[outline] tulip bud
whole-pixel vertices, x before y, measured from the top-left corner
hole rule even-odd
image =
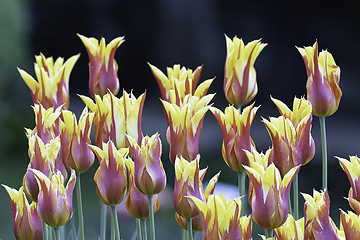
[[[146,195],[152,195],[160,193],[164,189],[166,185],[166,176],[161,160],[162,147],[158,132],[150,137],[146,136],[142,139],[140,147],[138,144],[131,136],[125,135],[131,151],[134,161],[134,179],[135,185],[139,192]]]
[[[306,85],[307,91],[307,99],[311,102],[313,115],[318,116],[329,116],[337,111],[342,94],[342,92],[339,86],[340,76],[340,68],[336,65],[332,55],[327,51],[322,51],[318,56],[318,44],[317,40],[312,47],[297,48],[303,59],[306,67],[308,80]]]
[[[37,211],[41,219],[48,225],[54,227],[61,226],[65,224],[72,216],[73,212],[72,203],[72,197],[76,179],[75,172],[72,168],[71,175],[66,187],[64,185],[64,178],[59,170],[53,174],[51,178],[49,178],[41,172],[37,170],[33,169],[32,170],[38,181],[40,187],[40,191],[38,197]]]
[[[117,150],[113,142],[110,139],[107,143],[103,143],[102,149],[95,146],[89,145],[89,146],[96,154],[100,162],[100,165],[95,173],[94,178],[97,188],[97,194],[100,200],[105,204],[109,206],[113,206],[117,205],[122,201],[127,189],[127,177],[125,161],[129,151],[126,147],[119,150]]]
[[[245,45],[242,39],[240,39],[235,36],[232,40],[225,35],[226,40],[227,52],[225,67],[225,71],[224,82],[223,86],[225,95],[229,103],[230,103],[236,106],[241,106],[245,105],[251,101],[256,95],[258,91],[256,80],[256,72],[254,67],[254,63],[257,57],[262,50],[267,44],[263,44],[260,40],[255,40]]]
[[[120,37],[113,39],[106,47],[105,39],[101,37],[100,44],[96,38],[88,38],[79,34],[78,35],[85,46],[90,60],[89,65],[89,89],[90,93],[94,98],[96,94],[102,96],[106,94],[110,91],[115,95],[118,93],[120,86],[117,74],[118,68],[117,63],[114,58],[115,52],[120,45],[125,41],[124,37]]]
[[[29,205],[22,187],[18,191],[5,185],[2,185],[6,190],[10,198],[11,205],[13,218],[13,227],[14,235],[17,240],[42,240],[43,238],[42,223],[40,218],[37,212],[37,206],[35,202],[33,202]]]

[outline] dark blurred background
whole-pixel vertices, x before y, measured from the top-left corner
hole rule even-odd
[[[329,190],[331,202],[331,215],[335,223],[339,222],[339,208],[346,210],[350,209],[345,198],[350,186],[346,176],[334,156],[346,157],[358,154],[360,128],[358,123],[360,104],[358,97],[360,86],[358,75],[360,63],[358,56],[360,52],[359,37],[359,8],[343,3],[332,4],[326,1],[291,2],[218,0],[139,0],[127,1],[105,0],[61,0],[57,1],[35,0],[0,0],[0,167],[0,183],[19,189],[29,160],[27,154],[27,140],[24,133],[24,127],[31,128],[35,126],[30,93],[16,68],[19,67],[35,77],[33,66],[34,56],[42,52],[45,56],[62,57],[66,59],[76,54],[82,53],[70,76],[70,109],[79,115],[84,106],[77,94],[88,95],[88,57],[84,46],[76,34],[98,38],[105,37],[107,43],[117,36],[125,36],[126,41],[118,49],[115,56],[119,66],[118,74],[121,86],[128,92],[133,91],[136,97],[147,90],[142,125],[144,134],[150,135],[160,131],[163,144],[163,162],[168,175],[169,195],[168,203],[162,202],[162,210],[156,217],[158,238],[161,239],[180,231],[173,217],[171,185],[173,185],[173,169],[168,157],[168,144],[165,137],[166,127],[158,86],[147,64],[149,62],[165,72],[167,67],[178,63],[193,70],[200,65],[204,65],[200,81],[216,77],[208,93],[217,93],[212,104],[223,110],[227,105],[222,86],[226,53],[225,34],[231,38],[236,35],[246,42],[261,38],[263,43],[268,43],[255,62],[259,91],[255,99],[257,105],[261,105],[253,123],[251,134],[259,151],[266,151],[272,144],[260,117],[278,116],[278,112],[269,95],[281,100],[291,107],[294,96],[306,96],[306,70],[302,59],[295,46],[310,46],[318,39],[319,49],[326,49],[332,53],[341,70],[340,86],[343,94],[339,109],[334,115],[326,119],[327,128],[329,165]],[[203,131],[200,140],[201,168],[208,166],[207,180],[221,169],[220,181],[229,184],[236,184],[236,174],[227,167],[221,156],[222,135],[214,117],[209,112],[205,117]],[[83,174],[86,239],[97,239],[99,210],[93,175],[97,168],[96,163],[88,172]],[[321,190],[321,150],[318,118],[314,117],[312,133],[317,147],[315,158],[300,171],[300,191],[311,194],[313,189]],[[13,239],[10,203],[5,190],[0,190],[0,239]],[[135,226],[128,216],[119,216],[124,239],[129,239]],[[254,229],[254,239],[259,239]],[[168,221],[161,220],[169,216]]]

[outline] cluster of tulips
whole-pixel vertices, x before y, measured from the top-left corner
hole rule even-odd
[[[175,172],[173,199],[176,221],[184,230],[183,239],[192,240],[196,232],[202,231],[202,239],[252,239],[253,222],[265,229],[262,239],[360,239],[360,158],[351,155],[350,160],[337,158],[352,184],[347,200],[354,212],[341,212],[341,226],[337,227],[329,216],[330,199],[327,193],[327,166],[325,117],[333,114],[337,110],[342,93],[339,87],[340,71],[329,51],[318,52],[318,42],[309,47],[297,48],[303,58],[307,72],[307,98],[294,98],[292,110],[280,100],[271,98],[279,111],[280,116],[262,120],[272,140],[272,146],[264,153],[257,150],[250,134],[251,125],[259,107],[249,104],[258,92],[254,62],[266,45],[258,39],[245,44],[242,39],[225,37],[227,49],[223,86],[225,95],[230,105],[223,111],[215,107],[210,103],[215,94],[206,93],[214,79],[210,79],[198,84],[203,66],[193,71],[177,64],[167,68],[167,75],[154,65],[149,66],[159,86],[167,125],[166,137],[170,147],[169,158],[175,169],[166,170]],[[121,97],[117,97],[120,87],[117,74],[118,66],[114,58],[116,50],[124,41],[124,37],[115,38],[107,46],[104,38],[99,40],[78,35],[87,50],[89,58],[89,91],[92,96],[80,96],[85,106],[78,121],[73,112],[69,111],[69,82],[70,74],[79,56],[75,55],[66,61],[59,57],[56,61],[41,54],[37,56],[35,66],[36,80],[23,70],[18,69],[23,79],[29,88],[33,99],[36,125],[33,129],[26,129],[30,162],[19,191],[3,184],[10,198],[13,217],[14,235],[16,239],[69,239],[60,228],[70,220],[73,214],[73,191],[76,191],[78,218],[77,230],[73,232],[72,239],[85,239],[81,192],[80,175],[88,170],[93,164],[96,156],[100,163],[94,176],[98,198],[102,201],[99,239],[106,240],[107,205],[111,210],[111,239],[121,240],[116,206],[125,198],[125,207],[136,220],[136,239],[156,239],[154,215],[160,207],[158,195],[166,186],[167,180],[161,159],[162,145],[158,132],[151,136],[143,136],[141,128],[142,113],[146,92],[137,98],[124,90]],[[199,139],[202,129],[204,117],[208,110],[215,116],[223,136],[222,155],[227,165],[238,174],[239,198],[227,199],[221,194],[215,195],[214,190],[221,172],[212,177],[204,191],[203,180],[207,169],[200,169]],[[319,117],[322,136],[323,188],[311,195],[304,193],[304,217],[299,219],[298,188],[298,171],[311,160],[315,153],[315,143],[311,134],[313,115]],[[243,215],[242,206],[247,201],[251,209],[251,215]],[[289,198],[291,185],[294,190],[293,199]],[[92,126],[95,140],[91,141]],[[151,230],[145,229],[148,223]],[[245,186],[247,176],[249,185]]]

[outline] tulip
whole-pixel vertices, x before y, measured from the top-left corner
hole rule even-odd
[[[297,48],[303,59],[306,67],[308,80],[306,85],[307,91],[307,97],[312,105],[312,113],[316,116],[329,116],[337,111],[342,94],[342,92],[339,86],[340,76],[340,69],[335,62],[332,55],[328,51],[324,50],[318,55],[318,44],[317,40],[312,47]]]
[[[143,194],[148,195],[152,195],[160,193],[164,189],[166,185],[166,176],[161,160],[162,147],[158,132],[150,137],[146,136],[142,139],[140,147],[137,143],[131,136],[125,135],[131,151],[134,161],[134,180],[136,188]]]
[[[293,111],[289,110],[285,104],[278,100],[272,98],[272,99],[279,109],[282,116],[275,118],[270,118],[270,121],[264,119],[263,121],[269,133],[273,144],[269,158],[269,161],[274,163],[275,165],[280,171],[282,177],[292,168],[299,165],[305,165],[312,159],[315,153],[315,144],[311,134],[311,123],[312,119],[311,110],[311,104],[307,101],[303,99],[297,99],[295,96]]]
[[[186,219],[190,219],[200,215],[194,204],[191,200],[184,197],[189,196],[194,196],[203,201],[205,200],[202,189],[202,183],[200,180],[199,165],[200,155],[198,155],[197,158],[191,161],[186,160],[181,156],[176,158],[175,163],[175,177],[174,194],[173,199],[175,210],[181,216]]]
[[[221,172],[219,172],[210,179],[205,190],[203,194],[206,202],[209,197],[210,196],[214,194],[215,187],[218,181],[219,176]],[[192,231],[202,231],[201,215],[197,215],[199,216],[192,218],[191,223],[192,221]],[[176,220],[181,227],[185,230],[187,231],[188,230],[187,225],[187,219],[181,216],[176,212],[175,215]],[[202,183],[204,177],[207,169],[206,167],[205,169],[199,170],[199,183]],[[183,197],[187,198],[187,195]],[[190,163],[191,163],[195,161],[191,161]],[[202,192],[202,187],[201,190]]]
[[[54,227],[62,226],[71,218],[73,213],[72,202],[72,197],[76,179],[75,172],[72,168],[70,177],[65,188],[64,183],[64,178],[59,170],[50,177],[49,179],[46,175],[39,171],[34,169],[31,169],[38,181],[40,187],[40,191],[38,197],[37,211],[41,219],[48,225]]]
[[[229,239],[248,240],[252,240],[252,224],[251,217],[249,216],[244,216],[240,217],[240,209],[239,204],[234,203],[236,204],[231,204],[229,208],[225,214],[220,226],[220,232],[223,239]],[[234,207],[235,205],[235,209],[234,211]]]
[[[150,224],[150,230],[151,240],[155,240],[155,227],[153,205],[153,195],[161,192],[165,188],[166,184],[166,176],[161,159],[162,147],[158,132],[151,137],[147,136],[143,137],[140,146],[135,139],[130,136],[125,134],[130,149],[134,160],[134,179],[135,185],[138,191],[143,194],[147,195],[148,199],[149,212]]]
[[[310,102],[302,97],[300,99],[296,97],[294,97],[293,104],[293,110],[290,110],[283,102],[272,97],[271,98],[271,99],[277,107],[279,111],[280,115],[282,115],[291,121],[294,126],[297,127],[300,123],[305,118],[310,114],[312,113],[312,106]]]
[[[110,91],[115,95],[118,93],[120,86],[117,74],[118,68],[117,62],[115,61],[114,56],[117,49],[124,41],[124,37],[120,37],[113,39],[106,47],[105,39],[101,37],[100,44],[97,39],[93,38],[88,38],[79,34],[78,35],[85,46],[90,60],[89,65],[89,89],[90,93],[94,98],[96,94],[102,96],[106,94]]]
[[[40,137],[41,139],[45,144],[52,139],[59,135],[59,132],[57,124],[61,115],[61,106],[55,109],[53,107],[47,108],[49,109],[44,108],[41,104],[34,104],[33,111],[34,109],[36,127],[33,129],[29,129],[25,128],[27,137],[28,139],[33,136],[36,135]]]
[[[159,86],[161,94],[161,98],[165,101],[179,105],[184,101],[186,95],[201,97],[205,96],[211,84],[214,79],[210,79],[203,82],[197,87],[197,84],[199,80],[202,68],[202,66],[197,67],[194,73],[191,69],[187,69],[184,67],[180,68],[180,64],[174,64],[173,68],[167,67],[168,77],[163,73],[156,67],[148,63],[157,82]]]
[[[64,59],[60,57],[54,62],[52,57],[47,58],[42,54],[35,56],[36,62],[34,66],[37,79],[37,81],[29,74],[22,70],[18,68],[20,74],[30,90],[34,104],[40,103],[47,109],[51,107],[57,108],[61,105],[63,109],[67,109],[69,106],[69,80],[70,74],[80,54],[70,57],[64,64]]]
[[[62,141],[62,137],[60,133],[60,122],[63,115],[63,111],[69,111],[62,109],[62,105],[55,109],[52,107],[46,109],[40,104],[34,104],[33,110],[34,108],[36,127],[33,129],[29,129],[25,128],[27,137],[29,139],[35,135],[39,137],[45,145],[60,135],[60,143],[61,143],[59,155],[54,163],[54,171],[60,170],[64,177],[67,178],[67,174],[66,169],[64,165],[62,153],[67,147],[63,146]],[[36,186],[37,186],[35,178],[33,176],[33,180]]]
[[[43,236],[42,223],[40,218],[38,215],[36,206],[37,206],[35,202],[33,202],[29,205],[22,186],[18,191],[5,185],[2,185],[6,190],[9,196],[12,210],[13,220],[13,227],[14,235],[17,240],[42,240]]]
[[[116,97],[110,92],[102,97],[102,98],[98,95],[95,96],[95,104],[92,99],[85,96],[80,96],[90,110],[90,111],[95,113],[94,120],[95,142],[98,147],[101,147],[102,142],[107,142],[109,139],[113,141],[118,149],[128,147],[124,133],[130,135],[140,145],[143,134],[142,136],[141,124],[142,112],[146,94],[145,92],[137,99],[132,93],[128,94],[124,89],[123,95],[120,99]]]
[[[347,213],[341,210],[340,218],[341,220],[341,224],[344,230],[345,238],[347,240],[353,240],[360,239],[360,216],[350,211]]]
[[[360,212],[360,190],[359,192],[360,184],[360,159],[356,156],[350,156],[350,161],[347,160],[339,157],[337,157],[342,168],[345,172],[350,182],[351,186],[350,191],[349,189],[348,199],[350,206],[359,216]]]
[[[71,118],[65,122],[63,127],[67,129],[61,131],[66,131],[71,137],[70,150],[70,154],[68,158],[64,158],[64,162],[65,166],[69,169],[71,168],[75,170],[77,174],[83,173],[88,170],[94,161],[94,154],[90,149],[88,145],[91,144],[90,135],[91,127],[94,115],[94,113],[89,113],[85,106],[77,124],[75,115],[71,116],[66,116]]]
[[[103,143],[102,149],[92,145],[89,146],[92,150],[97,156],[100,161],[100,165],[95,173],[94,177],[97,187],[97,194],[100,200],[105,204],[109,206],[113,206],[117,205],[122,201],[127,189],[127,178],[126,167],[125,163],[129,150],[130,149],[124,148],[117,150],[113,142],[110,139],[107,143]]]
[[[329,216],[330,200],[328,195],[326,191],[318,192],[315,189],[313,192],[313,196],[305,193],[302,194],[305,200],[304,209],[304,239],[317,239],[321,240],[334,239],[340,239],[338,231],[339,231],[332,220]]]
[[[126,208],[130,214],[136,218],[143,219],[149,218],[149,214],[148,197],[145,195],[139,192],[136,187],[134,181],[134,162],[129,158],[125,158],[127,168],[129,173],[129,190],[125,203]],[[157,195],[153,195],[153,210],[155,214],[158,211],[160,207],[160,203],[158,198]]]
[[[229,106],[226,108],[224,113],[220,110],[214,107],[209,108],[214,115],[220,127],[223,136],[222,155],[227,165],[233,170],[239,172],[243,172],[244,170],[243,165],[249,166],[249,161],[247,156],[243,150],[247,150],[251,152],[255,149],[255,145],[250,135],[250,130],[252,122],[259,107],[252,107],[255,105],[253,104],[244,109],[242,115],[239,110],[232,106]]]
[[[176,156],[181,156],[185,159],[195,159],[199,151],[199,140],[202,129],[204,116],[210,107],[208,104],[214,96],[214,93],[201,98],[193,96],[187,95],[182,106],[167,102],[162,100],[169,126],[168,127],[166,136],[170,146],[169,156],[170,160],[174,165]]]
[[[259,163],[262,159],[258,159],[255,161],[251,162],[251,167],[244,166],[252,186],[249,190],[249,203],[252,208],[252,218],[259,226],[265,229],[274,229],[284,224],[288,216],[289,210],[289,193],[292,180],[299,170],[301,166],[293,167],[282,179],[280,172],[272,162],[268,167],[266,167]],[[262,156],[259,154],[252,154],[247,152],[248,158],[258,158]],[[267,153],[266,157],[269,157]]]
[[[202,220],[203,236],[203,240],[209,239],[213,240],[228,239],[251,239],[251,221],[249,217],[244,216],[240,218],[241,206],[241,202],[240,197],[227,202],[223,196],[219,194],[220,195],[210,195],[206,203],[199,199],[193,196],[188,196],[194,203],[198,209]]]
[[[235,36],[232,40],[225,35],[226,41],[227,50],[227,54],[225,66],[224,82],[223,86],[225,95],[229,103],[230,103],[236,106],[242,106],[248,103],[256,96],[258,89],[256,81],[256,72],[254,66],[253,66],[256,59],[262,50],[267,44],[263,44],[260,40],[256,40],[252,41],[245,45],[242,39],[240,39]]]
[[[39,191],[39,187],[36,179],[31,169],[35,169],[40,171],[48,177],[52,176],[55,167],[55,163],[59,155],[60,145],[60,138],[58,137],[49,141],[46,145],[37,135],[33,135],[33,136],[29,138],[29,152],[30,162],[28,165],[27,170],[23,178],[23,184],[25,193],[29,196],[32,201],[37,202]]]
[[[292,216],[290,213],[285,223],[281,226],[278,228],[274,229],[275,235],[276,235],[276,239],[281,240],[304,240],[304,218],[302,218],[296,221]]]

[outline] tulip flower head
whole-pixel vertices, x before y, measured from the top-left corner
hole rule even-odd
[[[109,206],[113,206],[117,205],[122,201],[127,189],[127,175],[125,162],[129,152],[129,148],[124,148],[117,150],[113,142],[110,139],[107,143],[103,143],[102,150],[96,146],[90,145],[89,146],[97,156],[100,161],[100,165],[95,173],[94,177],[97,187],[97,194],[100,200],[105,204]]]
[[[117,73],[118,67],[116,60],[114,58],[115,53],[118,47],[125,41],[124,37],[120,37],[113,39],[106,47],[105,39],[101,37],[100,44],[97,39],[93,38],[88,38],[79,34],[78,35],[85,46],[90,60],[89,67],[89,89],[90,93],[94,98],[96,94],[102,96],[106,94],[110,91],[115,95],[118,93],[120,86]]]
[[[228,166],[233,170],[238,171],[236,172],[244,171],[243,165],[249,166],[249,161],[247,156],[243,150],[247,150],[251,152],[255,149],[255,145],[250,135],[250,130],[252,122],[259,107],[252,107],[255,105],[253,104],[244,109],[242,115],[239,109],[237,109],[233,106],[229,106],[226,108],[224,113],[220,110],[214,107],[209,108],[214,115],[217,120],[222,132],[223,138],[222,152],[223,158]]]
[[[205,202],[205,198],[203,192],[202,182],[200,179],[200,175],[199,165],[200,155],[198,155],[197,158],[191,161],[186,160],[182,157],[176,157],[175,164],[175,180],[173,201],[176,212],[181,216],[186,219],[190,219],[195,217],[199,215],[199,213],[193,202],[189,199],[184,197],[189,196],[193,196]]]
[[[273,163],[272,163],[267,167],[258,162],[264,161],[261,159],[256,159],[255,161],[251,160],[251,167],[243,165],[249,177],[249,180],[252,186],[249,191],[249,203],[252,208],[252,218],[259,226],[265,229],[274,229],[284,224],[288,216],[289,210],[289,193],[292,180],[300,169],[300,165],[293,168],[282,178],[279,171]],[[247,152],[249,159],[254,158],[260,158],[261,154],[252,154]],[[267,153],[266,157],[269,157]]]
[[[69,136],[71,136],[70,150],[70,154],[68,158],[64,158],[64,164],[68,169],[72,168],[78,173],[82,173],[88,170],[93,163],[95,158],[94,153],[90,149],[88,145],[91,144],[90,134],[94,113],[89,113],[86,106],[81,115],[77,125],[75,115],[67,117],[71,118],[68,121],[64,122],[65,126],[63,127],[68,130],[62,130],[68,132]]]
[[[58,122],[61,115],[62,110],[62,106],[59,107],[55,109],[52,107],[47,108],[49,109],[44,108],[41,104],[34,104],[33,109],[34,110],[36,127],[33,129],[29,129],[25,128],[27,137],[28,138],[35,135],[39,136],[45,144],[52,139],[59,135]]]
[[[312,118],[311,111],[311,104],[307,101],[303,99],[297,99],[295,96],[294,103],[294,110],[292,111],[287,108],[280,100],[272,99],[278,107],[282,116],[276,118],[270,117],[270,121],[263,119],[263,121],[268,131],[272,141],[272,146],[269,158],[269,162],[273,162],[280,171],[282,177],[292,168],[299,165],[305,165],[312,159],[315,153],[315,144],[311,134],[311,122]]]
[[[199,151],[199,140],[202,129],[204,116],[210,107],[208,104],[214,96],[214,94],[210,94],[201,98],[193,96],[187,95],[184,102],[181,106],[162,100],[169,126],[167,130],[167,140],[170,145],[170,151],[169,156],[170,160],[174,165],[176,156],[181,156],[185,159],[195,159]]]
[[[14,235],[17,240],[42,240],[43,238],[42,223],[40,218],[37,212],[36,204],[37,203],[33,202],[29,205],[22,187],[18,191],[5,185],[2,185],[6,190],[9,196],[12,210],[13,220],[13,227]]]
[[[360,159],[356,156],[350,156],[350,161],[347,160],[339,157],[337,157],[342,168],[345,172],[350,182],[351,186],[350,191],[349,189],[348,199],[350,206],[359,216],[360,212]]]
[[[60,226],[64,225],[72,216],[73,212],[72,203],[72,197],[76,179],[75,175],[75,171],[71,168],[71,175],[66,186],[64,186],[64,178],[59,170],[49,178],[41,172],[37,170],[32,169],[32,170],[38,181],[40,187],[40,191],[38,197],[37,211],[41,219],[48,225],[53,227]]]
[[[303,193],[302,194],[305,200],[304,209],[304,239],[340,239],[339,235],[339,231],[332,220],[329,216],[330,200],[328,195],[326,191],[318,192],[315,189],[313,192],[313,196]]]
[[[40,171],[48,177],[51,177],[54,171],[55,167],[55,163],[59,157],[60,143],[60,138],[58,137],[50,141],[45,145],[38,135],[34,135],[29,138],[29,151],[30,162],[28,165],[27,170],[23,178],[23,184],[25,193],[34,201],[37,202],[39,191],[39,187],[36,179],[31,169],[35,169]]]
[[[67,109],[69,106],[69,80],[70,74],[80,54],[70,57],[64,64],[64,59],[60,57],[54,62],[52,57],[47,58],[42,54],[35,56],[36,62],[34,65],[37,81],[30,75],[23,70],[17,68],[20,74],[30,90],[34,104],[40,103],[47,109],[51,107],[57,108],[63,105],[63,109]]]
[[[339,86],[340,76],[340,68],[336,64],[332,55],[328,51],[324,50],[318,55],[318,44],[317,40],[312,47],[297,48],[303,59],[306,67],[308,80],[306,85],[307,91],[307,97],[312,105],[312,113],[316,116],[329,116],[337,111],[342,94],[342,92]]]
[[[346,240],[353,240],[360,239],[360,216],[350,211],[347,213],[341,210],[340,217],[342,226],[344,231],[345,237]]]
[[[227,50],[227,54],[225,66],[224,82],[223,86],[225,95],[229,103],[230,103],[236,106],[241,106],[245,105],[251,101],[257,94],[258,90],[256,79],[256,72],[254,66],[253,66],[256,59],[260,53],[267,44],[263,44],[260,40],[256,40],[252,41],[245,45],[242,39],[240,39],[235,36],[232,40],[225,35],[226,41]]]
[[[251,221],[250,217],[244,216],[240,218],[241,204],[241,199],[240,197],[227,202],[223,196],[219,194],[220,195],[210,195],[206,203],[201,200],[197,198],[192,196],[188,196],[194,203],[199,210],[202,221],[203,235],[203,239],[213,240],[228,239],[251,239]]]
[[[203,194],[205,201],[203,202],[206,202],[209,197],[210,196],[214,194],[215,187],[218,181],[218,180],[220,173],[219,171],[217,174],[212,177],[209,181],[205,190]],[[200,214],[196,217],[192,218],[192,231],[202,231],[202,222]],[[187,219],[183,217],[178,213],[176,211],[175,216],[176,220],[181,227],[185,230],[187,230]],[[207,168],[200,170],[199,171],[199,186],[201,182],[201,191],[203,190],[202,187],[202,182],[206,172]],[[185,166],[192,166],[188,164],[194,164],[194,160],[185,165],[187,163],[183,162]],[[185,196],[183,198],[187,198],[189,195]],[[199,198],[197,199],[201,199],[203,198]]]
[[[162,147],[158,132],[150,137],[146,135],[142,140],[140,146],[130,135],[125,135],[131,151],[134,161],[134,179],[135,185],[139,192],[146,195],[152,195],[160,193],[164,189],[166,185],[166,176],[161,160]]]
[[[136,187],[134,181],[134,162],[129,158],[125,158],[127,168],[129,173],[129,189],[127,197],[125,201],[125,204],[126,208],[130,214],[136,218],[142,219],[149,218],[149,206],[148,197],[145,195],[139,192]],[[159,210],[160,206],[160,202],[157,195],[153,195],[153,210],[154,214]]]
[[[297,220],[294,219],[290,213],[285,223],[281,226],[278,228],[274,229],[275,235],[276,235],[276,239],[281,240],[304,240],[304,218]]]
[[[203,82],[197,87],[197,84],[199,80],[202,68],[202,66],[197,67],[194,73],[191,69],[187,69],[184,67],[180,68],[180,64],[175,64],[172,68],[168,67],[167,69],[168,77],[163,73],[156,67],[150,64],[149,65],[153,74],[158,83],[160,90],[161,94],[161,98],[165,101],[179,105],[183,102],[186,95],[201,97],[205,96],[211,84],[214,79],[210,79]]]
[[[95,113],[94,120],[95,142],[98,147],[101,147],[102,142],[107,142],[109,139],[113,141],[118,149],[128,147],[124,133],[129,135],[136,140],[139,145],[143,136],[142,134],[141,125],[142,112],[146,94],[145,92],[137,99],[132,93],[128,94],[124,89],[122,98],[117,98],[114,94],[110,92],[102,97],[95,95],[95,104],[92,99],[85,96],[80,96],[90,110],[90,111]]]

